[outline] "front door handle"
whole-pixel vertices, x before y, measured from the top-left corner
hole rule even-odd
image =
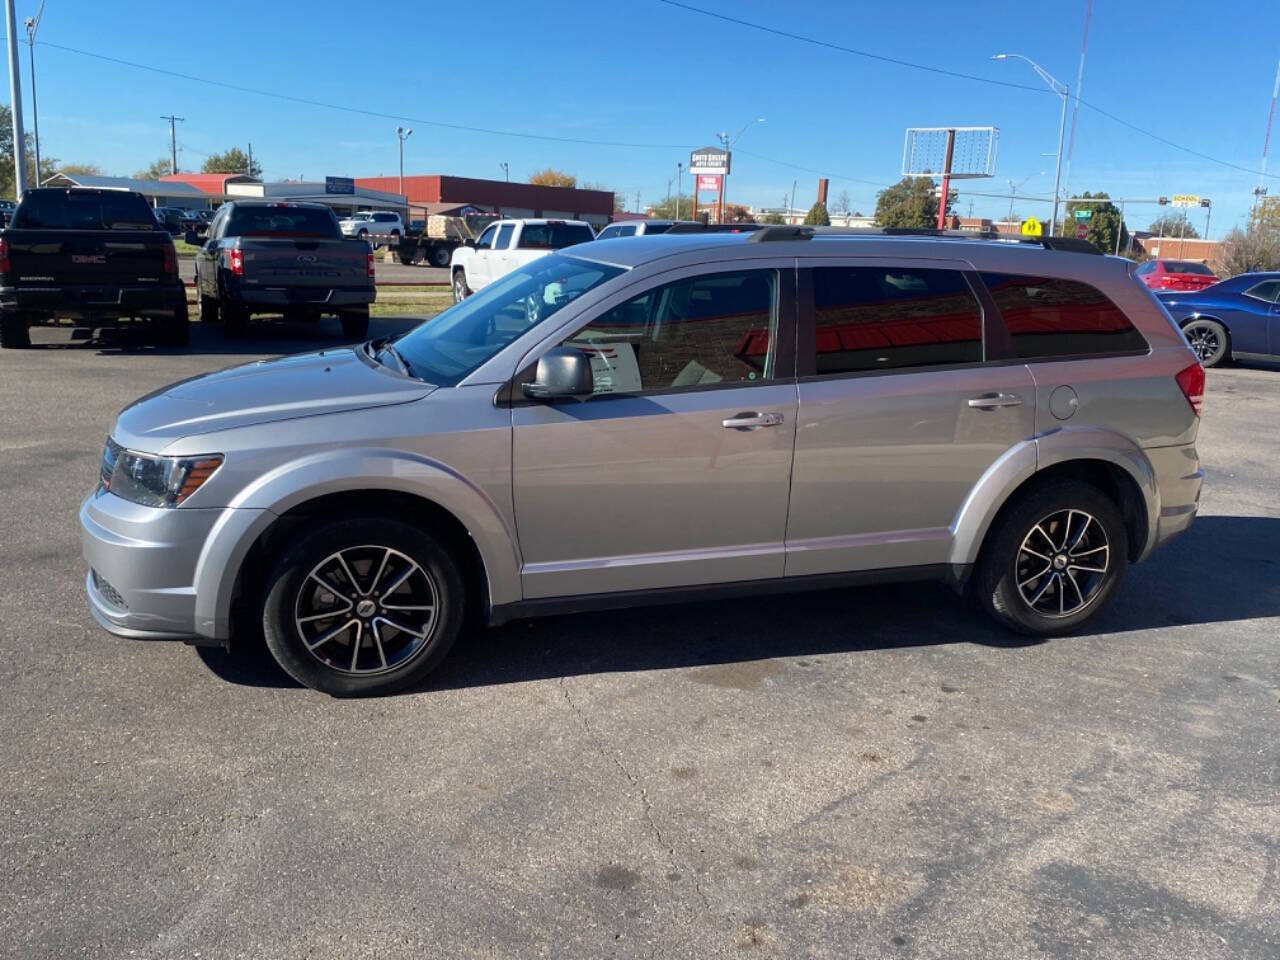
[[[722,421],[722,426],[729,429],[746,430],[751,430],[761,427],[768,427],[780,425],[784,422],[784,416],[780,413],[743,412],[733,417],[727,418]]]
[[[991,409],[1017,406],[1022,404],[1022,398],[1018,395],[1003,393],[985,395],[967,400],[970,408],[985,409]]]

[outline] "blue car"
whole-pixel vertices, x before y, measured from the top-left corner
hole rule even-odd
[[[1280,272],[1265,273],[1259,272],[1239,275],[1194,292],[1162,291],[1155,294],[1182,329],[1190,344],[1206,368],[1230,359],[1280,360],[1280,276]]]

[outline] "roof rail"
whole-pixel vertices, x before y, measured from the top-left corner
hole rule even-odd
[[[749,242],[778,242],[804,240],[825,236],[874,238],[879,237],[932,237],[952,239],[996,241],[1040,246],[1047,250],[1102,255],[1090,241],[1069,237],[1025,237],[986,231],[947,230],[928,228],[889,227],[881,228],[855,228],[773,225],[758,230],[749,238]]]
[[[701,233],[750,233],[761,232],[767,228],[759,224],[748,223],[705,224],[698,222],[678,222],[664,233],[668,234]]]

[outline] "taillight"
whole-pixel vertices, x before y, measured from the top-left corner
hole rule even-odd
[[[232,248],[229,252],[229,269],[232,275],[239,276],[244,276],[244,258],[243,251],[238,248]]]
[[[1196,416],[1201,415],[1206,379],[1205,369],[1199,362],[1186,368],[1177,374],[1175,378],[1179,387],[1191,406]]]
[[[369,251],[367,254],[367,275],[370,279],[375,277],[375,258],[373,252]]]
[[[171,239],[163,246],[163,272],[167,275],[177,275],[178,271],[177,265],[176,250]]]
[[[9,247],[7,239],[0,237],[0,273],[6,274],[11,272],[11,267]]]

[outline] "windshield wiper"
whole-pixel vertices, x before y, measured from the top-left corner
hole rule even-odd
[[[413,372],[412,367],[404,357],[394,346],[391,342],[387,342],[375,356],[375,358],[378,362],[382,362],[383,357],[389,355],[395,362],[397,366],[404,375],[414,379],[422,379],[415,376]]]

